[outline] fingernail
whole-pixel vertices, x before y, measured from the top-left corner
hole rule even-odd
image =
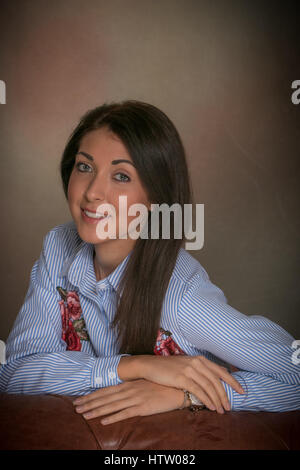
[[[76,412],[77,412],[81,413],[79,412],[83,411],[83,407],[76,407]]]
[[[82,400],[81,399],[77,399],[73,401],[73,405],[77,405],[78,403],[78,405],[82,403]]]
[[[218,408],[217,410],[220,414],[224,414],[224,412],[223,408]]]
[[[209,404],[209,409],[213,410],[214,412],[216,409],[216,407],[215,406],[211,404],[210,406]]]
[[[231,409],[231,407],[229,403],[226,403],[225,405],[225,409],[228,411],[232,410]]]
[[[88,419],[92,417],[92,413],[86,413],[82,415],[84,416],[83,417],[86,419]]]

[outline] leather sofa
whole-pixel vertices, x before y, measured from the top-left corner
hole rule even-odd
[[[282,413],[231,411],[221,415],[208,410],[203,410],[195,414],[187,409],[174,411],[150,416],[133,418],[106,426],[101,425],[99,417],[88,421],[77,414],[72,403],[74,397],[59,395],[38,395],[0,394],[0,450],[170,450],[300,450],[300,410]]]

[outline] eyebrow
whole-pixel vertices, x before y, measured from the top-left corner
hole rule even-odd
[[[111,164],[116,165],[123,162],[131,164],[132,166],[136,166],[130,161],[125,159],[123,159],[112,160]],[[76,153],[78,154],[76,155],[81,154],[91,161],[94,161],[94,158],[89,154],[83,151],[80,151]]]

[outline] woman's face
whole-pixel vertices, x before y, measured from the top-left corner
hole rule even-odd
[[[109,240],[108,236],[99,239],[99,225],[96,233],[96,229],[100,219],[89,218],[85,211],[96,212],[100,204],[111,204],[115,209],[116,219],[116,235],[118,239],[120,233],[124,233],[121,228],[119,233],[119,196],[127,196],[127,211],[132,204],[144,204],[149,210],[150,204],[132,160],[126,148],[120,139],[107,128],[102,128],[91,131],[82,138],[68,185],[68,201],[71,214],[76,224],[79,235],[82,240],[95,245],[105,243]],[[132,216],[126,215],[127,227],[139,214]],[[119,160],[128,160],[125,162],[116,162]],[[107,222],[104,231],[108,231]]]

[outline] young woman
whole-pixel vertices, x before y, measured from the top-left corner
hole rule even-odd
[[[151,217],[153,205],[189,204],[193,201],[183,145],[174,125],[164,113],[152,105],[136,101],[126,101],[122,103],[105,104],[85,114],[68,141],[61,162],[61,176],[73,221],[54,228],[46,235],[40,257],[33,266],[27,295],[7,341],[7,363],[0,368],[0,390],[9,393],[51,393],[81,396],[74,401],[75,410],[86,418],[103,417],[103,423],[110,423],[138,415],[154,414],[195,404],[220,413],[226,410],[286,411],[300,409],[300,381],[299,366],[292,361],[294,338],[277,324],[262,316],[246,316],[229,306],[222,291],[212,283],[200,263],[183,248],[184,236],[179,240],[173,234],[175,220],[171,220],[170,239],[126,236],[134,216],[128,210],[125,233],[119,222],[120,209],[119,197],[126,197],[127,207],[142,203],[148,214],[139,228],[151,235]],[[116,238],[99,234],[99,227],[108,223],[110,212],[98,209],[105,204],[115,210]]]

